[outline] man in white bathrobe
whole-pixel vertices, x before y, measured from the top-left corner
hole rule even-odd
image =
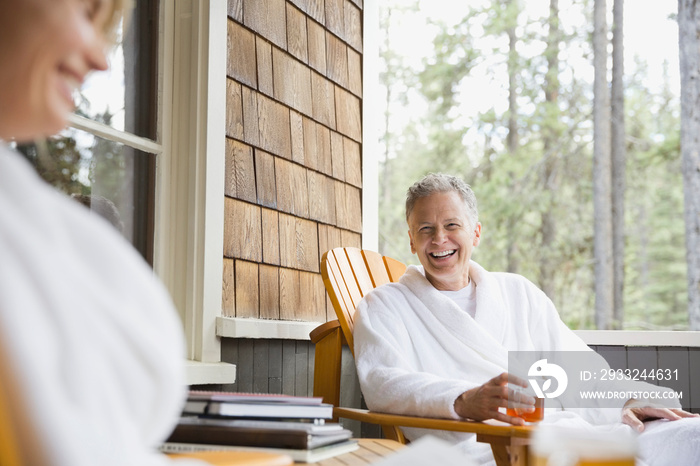
[[[530,411],[535,400],[509,388],[527,383],[507,372],[509,351],[590,351],[586,344],[564,325],[550,299],[530,281],[519,275],[489,272],[471,260],[473,248],[479,244],[481,233],[475,196],[470,187],[457,177],[432,173],[414,184],[407,193],[406,211],[411,249],[423,266],[410,266],[398,283],[387,284],[372,291],[360,303],[357,309],[354,332],[356,364],[361,385],[368,407],[372,410],[430,417],[481,420],[494,419],[520,426],[525,422],[504,412],[510,399]],[[700,418],[675,406],[668,408],[646,406],[633,400],[620,400],[619,409],[572,409],[546,413],[545,422],[560,422],[585,428],[604,425],[627,434],[645,431],[640,447],[641,456],[650,464],[687,464],[682,459],[700,456]],[[405,435],[412,440],[429,433],[460,444],[481,464],[493,463],[489,445],[476,443],[474,434],[405,429]],[[682,453],[681,462],[667,462],[676,451],[660,452],[667,436],[653,434],[668,428],[668,423],[683,427],[692,440],[688,443],[693,450]],[[664,419],[649,424],[650,419]],[[658,453],[661,463],[653,458]]]

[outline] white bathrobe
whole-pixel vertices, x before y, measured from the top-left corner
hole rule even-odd
[[[0,143],[0,340],[5,359],[11,362],[16,384],[20,387],[31,424],[37,429],[38,442],[53,464],[70,466],[159,465],[172,463],[155,449],[168,436],[177,420],[186,395],[184,376],[184,343],[180,321],[166,291],[140,256],[107,221],[45,184],[23,158]]]
[[[508,369],[508,351],[591,351],[589,347],[561,321],[551,300],[531,282],[519,275],[504,273],[490,273],[472,261],[469,274],[476,286],[476,314],[473,318],[433,287],[425,277],[422,267],[410,266],[399,282],[381,286],[371,292],[359,303],[355,317],[354,340],[357,371],[366,403],[371,410],[429,417],[459,418],[454,409],[454,401],[463,392],[481,385]],[[620,409],[578,409],[561,411],[547,409],[546,422],[568,422],[600,425],[609,424],[627,430],[627,426],[619,426]],[[489,445],[476,443],[474,434],[414,429],[406,428],[404,434],[411,440],[428,433],[462,445],[481,465],[493,460]],[[601,356],[601,365],[607,366]],[[626,400],[620,400],[620,408]]]

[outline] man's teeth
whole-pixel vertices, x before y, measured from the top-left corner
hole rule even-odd
[[[437,252],[431,253],[432,256],[437,257],[444,257],[452,254],[456,251],[452,250],[447,251]]]

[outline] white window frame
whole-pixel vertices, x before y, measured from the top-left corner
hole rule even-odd
[[[362,61],[363,65],[362,106],[362,217],[363,224],[362,239],[362,247],[369,250],[378,251],[379,227],[379,166],[378,155],[380,151],[379,136],[379,115],[371,105],[366,103],[379,101],[380,88],[379,83],[379,0],[365,0],[363,14],[363,46]]]
[[[187,383],[234,383],[236,366],[221,363],[220,341],[215,332],[216,319],[221,310],[223,251],[226,89],[227,0],[160,0],[158,92],[158,132],[157,141],[131,134],[74,114],[69,119],[70,126],[151,154],[156,154],[156,184],[154,222],[154,271],[165,284],[181,317],[186,338]]]
[[[188,383],[230,383],[235,381],[235,366],[221,363],[221,345],[215,331],[216,319],[221,310],[223,265],[225,156],[227,0],[161,0],[160,11],[159,127],[162,153],[157,159],[155,213],[154,270],[169,290],[182,319],[187,345]]]

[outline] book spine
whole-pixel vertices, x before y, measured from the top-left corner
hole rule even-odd
[[[213,415],[237,417],[281,418],[326,419],[332,418],[333,408],[331,405],[308,406],[296,406],[292,405],[276,406],[266,406],[240,403],[210,402],[206,411],[207,415]]]
[[[288,431],[222,427],[216,426],[202,426],[178,424],[169,438],[167,442],[208,444],[238,446],[251,446],[281,448],[303,449],[308,448],[310,435],[302,431],[292,432]]]
[[[163,453],[193,453],[209,451],[257,451],[288,455],[296,462],[309,462],[308,454],[308,450],[298,450],[280,449],[260,447],[246,447],[232,446],[210,445],[179,443],[163,443],[158,449]]]

